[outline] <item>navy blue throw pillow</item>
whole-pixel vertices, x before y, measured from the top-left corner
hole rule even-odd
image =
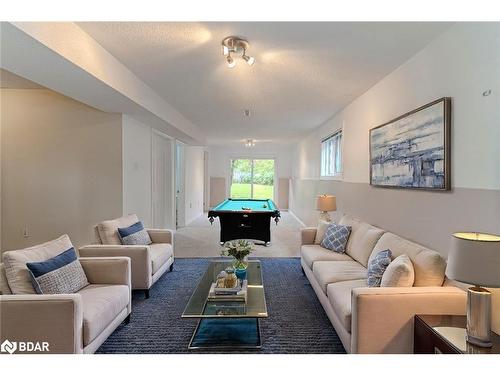
[[[123,245],[150,245],[152,242],[150,237],[148,233],[144,228],[143,224],[140,221],[130,226],[125,228],[118,228],[118,233],[120,238]]]

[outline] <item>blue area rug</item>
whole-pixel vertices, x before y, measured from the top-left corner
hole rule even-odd
[[[262,346],[260,350],[253,349],[233,351],[225,349],[208,350],[204,349],[192,351],[187,349],[188,345],[197,323],[196,319],[182,319],[181,315],[193,291],[211,259],[176,259],[173,272],[164,274],[151,290],[151,297],[145,300],[142,293],[134,293],[131,321],[128,325],[121,324],[99,349],[97,353],[264,353],[287,354],[310,353],[345,353],[343,346],[308,281],[301,271],[300,260],[296,258],[261,258],[269,318],[260,319]]]

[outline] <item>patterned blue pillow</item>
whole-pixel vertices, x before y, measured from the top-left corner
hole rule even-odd
[[[144,228],[142,223],[140,221],[130,226],[125,228],[118,228],[118,233],[120,238],[123,245],[151,245],[152,241],[148,233]]]
[[[370,261],[368,265],[368,278],[367,282],[369,287],[379,287],[381,283],[382,277],[386,269],[391,262],[391,258],[392,254],[391,250],[387,249],[380,252],[373,257]]]
[[[346,249],[346,245],[348,241],[351,231],[351,226],[346,226],[333,223],[328,226],[325,235],[321,243],[321,246],[339,253],[344,253]]]
[[[54,257],[42,262],[31,262],[26,264],[31,276],[33,285],[38,294],[58,294],[75,293],[89,284],[84,271],[77,257],[75,249],[73,247]]]

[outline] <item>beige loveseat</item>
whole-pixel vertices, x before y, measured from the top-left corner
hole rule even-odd
[[[301,265],[347,352],[354,353],[413,353],[413,319],[415,314],[465,314],[466,304],[466,294],[462,289],[449,285],[445,278],[446,263],[439,253],[363,222],[344,216],[338,223],[352,227],[345,254],[335,253],[315,243],[316,228],[302,228]],[[414,287],[375,287],[371,288],[367,286],[367,266],[370,258],[385,249],[391,249],[394,258],[405,253],[411,259],[415,273]]]
[[[35,294],[27,289],[25,294],[13,294],[7,280],[4,264],[0,263],[0,337],[0,342],[7,340],[14,342],[48,343],[48,353],[93,353],[123,321],[129,322],[131,310],[131,280],[130,259],[121,257],[111,258],[91,258],[79,259],[88,281],[89,285],[73,294]],[[58,239],[26,249],[16,251],[25,253],[33,251],[38,252],[37,261],[46,260],[72,247],[67,234]]]
[[[94,228],[96,240],[96,244],[85,246],[78,249],[80,257],[103,257],[122,256],[131,258],[132,278],[132,290],[143,290],[147,299],[149,297],[149,289],[168,269],[173,270],[174,257],[173,248],[173,232],[166,229],[146,229],[153,243],[150,245],[122,245],[121,241],[118,234],[118,228],[128,227],[139,221],[138,217],[134,213],[120,218],[112,220],[108,220],[100,223]]]

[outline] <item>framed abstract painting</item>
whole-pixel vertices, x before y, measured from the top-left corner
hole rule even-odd
[[[379,187],[404,188],[436,190],[450,190],[450,139],[451,117],[451,98],[441,98],[405,114],[397,118],[370,130],[370,184]]]

